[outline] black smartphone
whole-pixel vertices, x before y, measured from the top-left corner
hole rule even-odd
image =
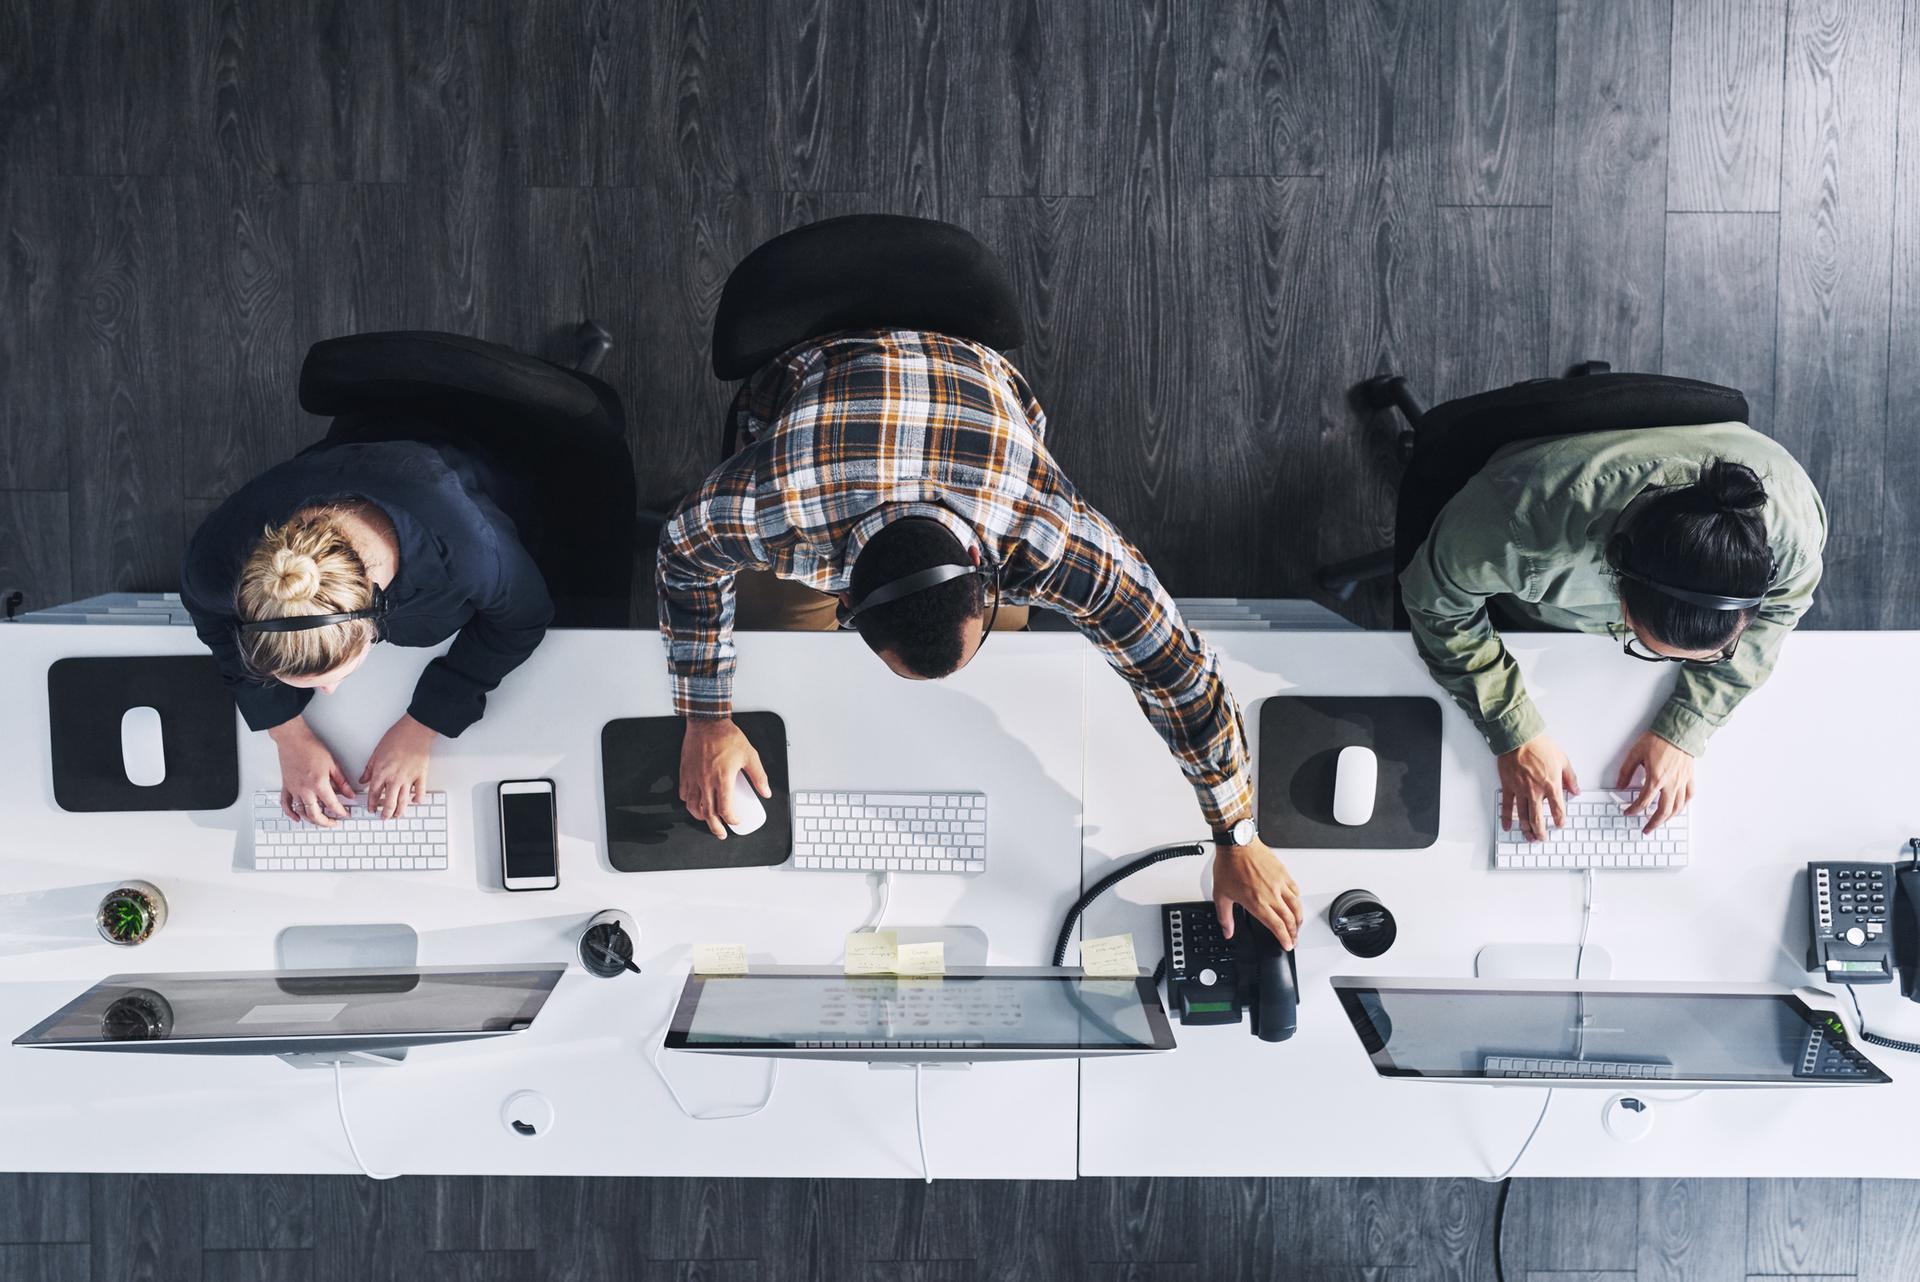
[[[551,779],[502,781],[498,786],[503,885],[510,891],[552,890],[558,886],[555,786]]]

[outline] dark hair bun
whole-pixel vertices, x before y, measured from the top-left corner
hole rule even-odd
[[[1712,510],[1721,513],[1740,513],[1758,510],[1766,502],[1766,494],[1759,476],[1745,465],[1725,460],[1716,460],[1707,468],[1698,484],[1712,503]]]

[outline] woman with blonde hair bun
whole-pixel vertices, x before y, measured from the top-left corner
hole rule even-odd
[[[530,522],[520,484],[484,456],[445,442],[391,439],[324,445],[271,469],[228,498],[198,529],[186,557],[181,594],[250,728],[268,732],[278,747],[282,776],[281,804],[288,817],[331,827],[365,788],[368,809],[396,819],[427,790],[427,765],[437,736],[457,736],[482,715],[487,695],[537,647],[554,615],[545,579],[522,543],[521,526]],[[435,646],[452,636],[451,648],[425,666],[406,713],[385,733],[357,780],[350,778],[302,715],[315,692],[330,694],[359,668],[379,641],[414,647]]]

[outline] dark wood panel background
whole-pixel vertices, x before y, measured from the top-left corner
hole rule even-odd
[[[1830,568],[1812,626],[1920,627],[1920,365],[1920,0],[647,0],[168,0],[0,0],[0,582],[41,604],[106,590],[172,587],[185,535],[221,496],[319,431],[292,400],[299,356],[319,337],[402,325],[455,329],[555,356],[582,315],[610,324],[643,498],[672,499],[705,469],[729,391],[706,372],[706,334],[726,271],[759,240],[805,221],[861,210],[917,213],[967,224],[1010,262],[1031,332],[1020,359],[1048,405],[1062,461],[1182,594],[1302,595],[1315,564],[1370,550],[1391,527],[1387,426],[1355,408],[1353,383],[1396,368],[1432,398],[1548,373],[1582,357],[1735,383],[1810,469],[1833,509]],[[1094,1181],[1061,1185],[677,1181],[0,1177],[0,1278],[1056,1278],[1415,1280],[1489,1278],[1491,1190],[1470,1181]],[[1510,1277],[1710,1282],[1793,1274],[1894,1282],[1920,1275],[1920,1205],[1911,1185],[1757,1181],[1524,1184],[1508,1227]],[[1387,618],[1383,588],[1342,607],[1369,624]]]
[[[1353,384],[1392,367],[1433,399],[1547,373],[1583,358],[1731,381],[1748,391],[1756,422],[1802,456],[1833,509],[1830,569],[1811,626],[1920,627],[1920,460],[1909,340],[1920,330],[1920,200],[1920,56],[1913,0],[801,0],[412,0],[172,0],[0,0],[0,515],[0,574],[37,604],[102,590],[170,587],[185,530],[213,501],[317,432],[291,395],[299,356],[317,338],[366,327],[444,326],[559,356],[572,323],[594,314],[617,334],[609,377],[626,394],[642,497],[670,501],[708,464],[727,391],[706,373],[706,334],[724,275],[743,252],[780,229],[839,212],[901,210],[965,223],[1008,259],[1027,305],[1033,340],[1019,356],[1049,406],[1063,463],[1181,594],[1310,595],[1313,566],[1370,549],[1387,533],[1394,481],[1384,423],[1355,406]],[[1386,620],[1384,584],[1340,608],[1371,625]]]
[[[0,1277],[10,1282],[185,1282],[301,1280],[515,1282],[848,1282],[1140,1282],[1483,1282],[1494,1277],[1493,1185],[1469,1179],[1087,1179],[1075,1183],[410,1177],[379,1184],[353,1176],[0,1175]],[[1920,1259],[1920,1185],[1910,1181],[1552,1180],[1516,1182],[1504,1226],[1506,1277],[1544,1282],[1912,1282]]]

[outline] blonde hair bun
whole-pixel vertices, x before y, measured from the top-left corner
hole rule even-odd
[[[284,604],[307,604],[320,586],[321,576],[320,566],[311,554],[285,547],[274,549],[267,589],[273,599]]]
[[[242,622],[293,616],[353,612],[370,607],[373,584],[342,523],[340,509],[331,507],[298,514],[279,526],[267,527],[244,563],[235,592],[236,613]],[[244,663],[257,675],[270,678],[309,677],[332,672],[358,656],[378,635],[374,624],[367,620],[355,620],[290,632],[242,631],[239,642]]]

